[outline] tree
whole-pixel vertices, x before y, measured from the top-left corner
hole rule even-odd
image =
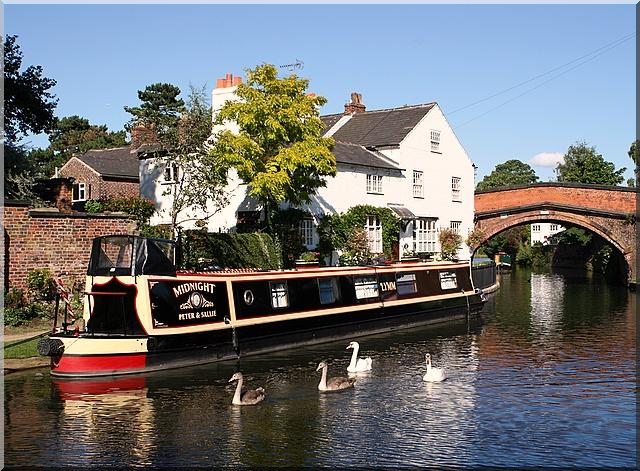
[[[5,177],[5,198],[38,200],[30,189],[33,178],[34,168],[33,163],[28,157],[28,147],[19,143],[29,133],[37,134],[49,129],[53,122],[57,99],[49,90],[57,84],[55,80],[43,76],[42,66],[30,66],[22,70],[23,55],[16,41],[17,36],[6,36],[4,43],[4,60],[3,64],[4,86],[4,101],[2,105],[2,112],[4,116],[4,130],[3,134]]]
[[[42,177],[47,178],[54,174],[55,168],[64,165],[73,154],[81,154],[92,149],[102,149],[127,146],[126,134],[124,130],[115,132],[109,131],[106,125],[93,125],[85,118],[74,115],[55,120],[49,135],[50,145],[45,149],[34,149],[28,155],[35,168],[35,173]]]
[[[595,147],[589,147],[586,142],[579,142],[570,146],[564,157],[564,163],[560,163],[557,167],[558,177],[558,182],[571,182],[589,184],[618,185],[624,180],[624,174],[626,167],[616,170],[614,164],[605,160],[601,155],[597,153]]]
[[[124,107],[125,111],[133,115],[133,118],[128,125],[128,131],[134,126],[142,125],[152,126],[160,141],[163,143],[175,144],[177,139],[178,125],[181,116],[186,110],[184,101],[178,97],[181,92],[180,88],[174,85],[166,83],[156,83],[148,86],[143,90],[138,92],[138,98],[142,102],[140,106],[136,107]]]
[[[57,84],[55,80],[43,76],[43,70],[41,66],[30,66],[21,72],[23,56],[19,46],[16,42],[17,36],[6,36],[4,44],[4,137],[8,143],[15,144],[28,133],[37,134],[48,130],[53,123],[54,117],[54,111],[57,105],[57,99],[49,90]]]
[[[497,165],[493,171],[479,182],[476,188],[478,190],[485,190],[495,188],[536,183],[538,178],[531,166],[516,159],[513,159]]]
[[[178,228],[185,222],[207,220],[227,204],[227,197],[223,189],[226,179],[226,168],[219,167],[208,158],[209,140],[211,133],[211,110],[204,88],[200,89],[191,86],[187,104],[179,97],[180,89],[174,85],[159,83],[148,86],[144,91],[139,91],[138,95],[142,102],[142,106],[124,109],[134,116],[128,124],[129,130],[139,125],[143,125],[154,131],[160,150],[156,152],[156,165],[175,168],[173,184],[167,186],[164,194],[172,196],[168,213],[174,238]]]
[[[633,160],[634,164],[634,169],[635,181],[633,185],[629,184],[631,181],[628,181],[628,186],[636,186],[636,184],[640,184],[640,140],[635,140],[631,145],[627,155]]]
[[[325,97],[305,93],[310,82],[293,74],[284,78],[277,78],[277,68],[269,63],[247,70],[247,83],[239,83],[236,93],[240,100],[226,102],[215,118],[214,124],[223,126],[225,122],[235,122],[239,128],[237,135],[226,128],[216,133],[214,143],[210,151],[210,161],[219,162],[219,166],[236,169],[240,178],[248,185],[249,194],[261,201],[266,217],[267,228],[270,232],[272,214],[280,203],[287,201],[294,205],[306,203],[319,187],[325,186],[325,178],[336,174],[336,162],[332,152],[333,138],[322,138],[323,124],[319,117],[318,107],[326,103]]]

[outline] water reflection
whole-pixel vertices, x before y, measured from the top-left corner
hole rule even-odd
[[[515,271],[502,277],[503,288],[490,298],[480,322],[399,331],[358,339],[373,361],[372,372],[357,375],[355,388],[337,393],[320,394],[317,388],[321,373],[315,371],[319,360],[329,360],[329,376],[344,375],[351,356],[341,341],[257,357],[106,382],[59,382],[48,377],[36,378],[32,372],[8,376],[5,381],[5,462],[11,465],[169,467],[358,466],[484,466],[635,466],[635,294],[589,281],[562,276]],[[230,405],[235,385],[226,382],[235,371],[243,371],[248,386],[263,385],[267,399],[257,406],[239,407]],[[437,384],[423,382],[425,352],[432,353],[434,365],[447,369],[448,380]]]

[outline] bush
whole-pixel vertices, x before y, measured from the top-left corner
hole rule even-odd
[[[27,284],[31,296],[37,301],[48,301],[54,298],[56,291],[56,286],[51,272],[47,267],[30,271],[27,275]]]
[[[462,243],[462,236],[454,230],[450,228],[444,228],[440,230],[438,235],[441,249],[441,260],[457,260],[458,251]]]
[[[98,200],[94,200],[92,199],[86,201],[84,207],[85,212],[92,213],[100,213],[104,211],[104,206],[102,202]]]
[[[7,292],[5,294],[4,299],[4,303],[5,309],[12,309],[21,308],[27,305],[27,301],[26,296],[23,289],[16,288],[12,288]]]
[[[281,266],[279,250],[277,246],[269,235],[264,233],[244,233],[240,234],[226,233],[211,233],[195,230],[183,232],[182,239],[184,257],[183,268],[192,269],[201,269],[205,265],[215,265],[226,268],[243,268],[276,269]]]
[[[51,317],[52,311],[51,307],[49,305],[42,303],[34,303],[20,307],[10,308],[5,307],[4,316],[4,321],[5,325],[15,327],[27,323],[36,318],[40,318]]]
[[[93,200],[87,200],[84,206],[85,211],[91,213],[98,213],[107,211],[116,212],[123,212],[135,217],[139,224],[147,224],[149,220],[156,210],[152,202],[140,197],[114,197],[116,198]]]
[[[360,265],[360,266],[368,264],[371,260],[372,255],[370,251],[368,238],[364,229],[356,226],[352,231],[344,247],[345,251],[340,257],[339,261],[340,265],[349,266]]]
[[[388,208],[383,208],[366,205],[358,205],[351,208],[346,212],[342,214],[332,215],[326,215],[320,223],[318,230],[320,237],[320,242],[319,246],[320,250],[323,255],[328,255],[334,250],[347,250],[347,245],[352,235],[354,230],[358,228],[363,229],[365,225],[368,216],[377,216],[381,223],[382,229],[383,252],[387,257],[391,257],[391,250],[393,243],[397,241],[399,236],[401,221],[396,217],[394,212]]]

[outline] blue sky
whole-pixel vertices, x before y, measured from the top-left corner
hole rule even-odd
[[[627,167],[626,177],[633,177],[632,164],[626,153],[635,137],[635,17],[635,5],[443,5],[430,4],[414,5],[220,5],[9,5],[5,5],[5,34],[18,34],[26,65],[43,65],[45,75],[58,81],[53,93],[59,98],[58,117],[76,114],[87,118],[94,124],[105,124],[112,130],[120,130],[130,117],[122,107],[138,104],[137,91],[154,82],[170,82],[187,91],[190,83],[211,90],[217,79],[229,72],[237,75],[263,62],[281,65],[302,61],[303,67],[295,72],[310,80],[310,90],[328,98],[321,114],[341,112],[352,91],[361,93],[368,110],[437,101],[478,170],[478,181],[500,163],[513,158],[531,163],[543,182],[554,177],[553,167],[532,164],[565,153],[569,145],[584,140],[618,168]],[[35,146],[47,146],[46,138],[38,135],[30,140]]]

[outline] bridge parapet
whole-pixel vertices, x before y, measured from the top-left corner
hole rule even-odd
[[[543,203],[557,205],[582,207],[582,208],[622,214],[635,214],[638,188],[619,187],[600,185],[590,185],[559,183],[553,183],[549,182],[529,185],[479,191],[475,195],[475,212],[480,213],[507,209],[516,207],[542,205]]]

